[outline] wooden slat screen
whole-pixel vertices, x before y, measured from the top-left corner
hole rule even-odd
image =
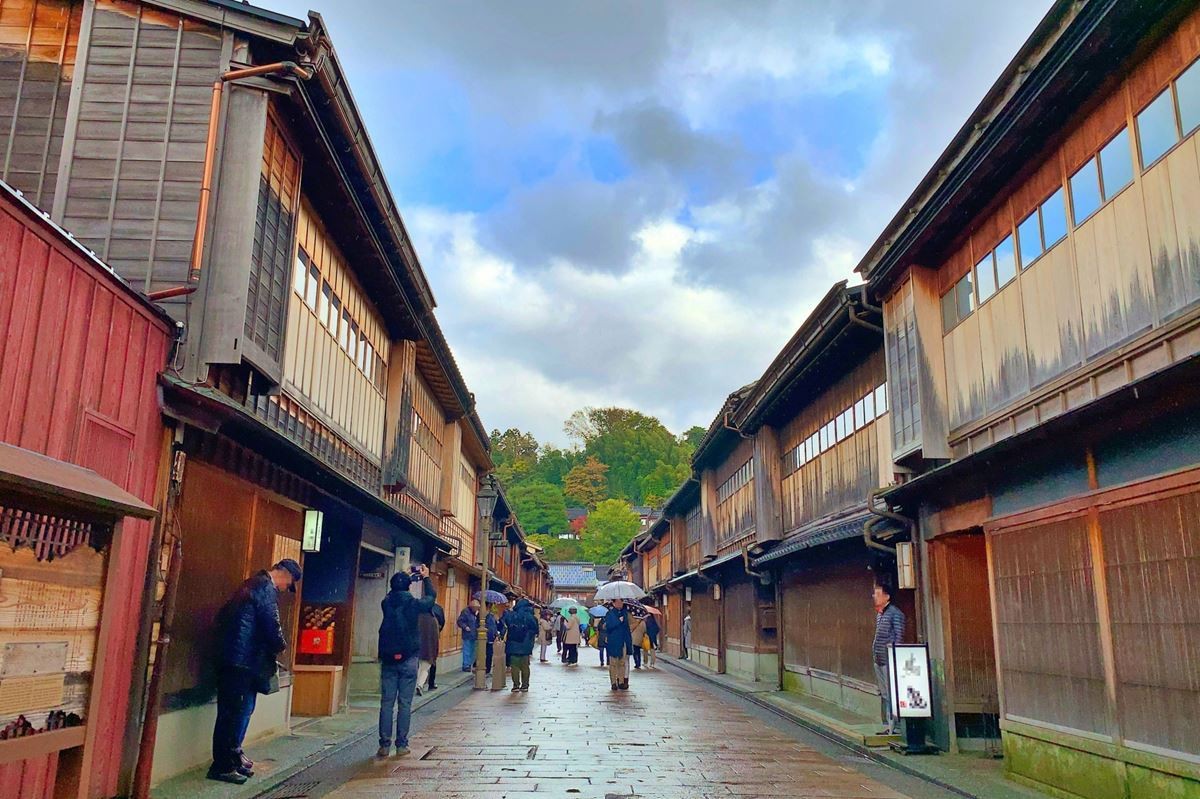
[[[1200,637],[1200,491],[1100,513],[1116,669],[1118,714],[1123,739],[1193,756],[1200,755]]]
[[[757,645],[758,629],[755,586],[746,579],[734,582],[726,582],[723,588],[722,599],[725,616],[726,644],[732,647],[741,647],[752,651]]]
[[[718,626],[721,610],[719,602],[712,599],[711,588],[697,587],[693,589],[691,609],[691,631],[693,644],[713,648],[718,647]]]
[[[442,440],[445,428],[445,418],[426,382],[419,374],[415,372],[407,377],[406,388],[412,398],[411,433],[412,446],[409,453],[408,466],[409,488],[434,507],[438,507],[441,487]]]
[[[898,453],[907,452],[920,442],[922,435],[922,424],[918,385],[919,375],[917,330],[912,280],[909,280],[896,295],[887,301],[885,316],[885,337],[887,357],[887,372],[892,416],[893,450]]]
[[[728,545],[739,540],[755,530],[754,485],[754,464],[752,459],[748,458],[727,478],[717,488],[717,505],[714,512],[714,520],[718,546]]]
[[[47,212],[52,208],[63,141],[62,137],[75,64],[83,5],[69,0],[0,0],[0,83],[7,88],[0,95],[0,178],[23,192],[29,200]]]
[[[301,200],[297,231],[298,249],[291,268],[293,294],[289,307],[284,362],[285,390],[298,393],[325,417],[325,422],[374,458],[381,459],[385,433],[386,376],[391,355],[390,343],[381,315],[367,297],[328,230],[306,198]],[[352,326],[345,329],[347,315]],[[357,344],[351,353],[351,338]]]
[[[274,360],[281,363],[283,354],[285,311],[288,299],[288,279],[292,271],[300,172],[300,156],[288,143],[274,116],[268,114],[261,169],[254,240],[252,252],[245,324],[245,335]]]
[[[874,634],[874,613],[870,603],[873,579],[865,554],[832,556],[827,553],[813,554],[782,573],[782,606],[784,659],[786,667],[793,670],[810,668],[855,679],[868,684],[874,681],[871,646]]]
[[[1108,735],[1110,724],[1092,572],[1093,565],[1086,517],[1080,516],[990,534],[994,581],[998,654],[1005,716],[1042,722],[1099,735]]]

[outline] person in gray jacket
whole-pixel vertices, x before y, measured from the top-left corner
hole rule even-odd
[[[893,590],[889,584],[881,581],[875,585],[873,592],[874,606],[877,614],[872,650],[875,674],[883,706],[883,717],[886,721],[886,728],[880,733],[890,735],[896,733],[896,721],[893,716],[890,698],[887,652],[889,646],[903,642],[906,618],[904,614],[892,601]]]

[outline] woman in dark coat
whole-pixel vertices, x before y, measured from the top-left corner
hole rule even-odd
[[[631,613],[622,600],[616,599],[608,614],[604,615],[606,635],[606,649],[608,657],[610,680],[612,690],[628,690],[629,686],[626,659],[632,656],[633,646],[631,631]]]
[[[436,664],[440,648],[440,632],[445,623],[444,611],[435,603],[432,608],[418,617],[419,651],[419,665],[417,685],[417,695],[421,694],[423,687],[436,690]]]
[[[597,640],[597,647],[599,654],[599,661],[601,666],[606,665],[607,659],[607,632],[604,617],[600,617],[596,620]]]

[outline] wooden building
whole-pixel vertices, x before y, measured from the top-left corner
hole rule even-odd
[[[141,713],[130,678],[143,668],[143,608],[155,530],[151,521],[162,504],[170,441],[157,408],[157,376],[169,361],[175,339],[173,322],[4,182],[0,182],[0,589],[6,600],[0,619],[0,692],[5,698],[0,719],[0,795],[12,799],[91,798],[115,795],[137,742],[127,734]]]
[[[919,525],[924,627],[939,675],[936,739],[951,749],[983,697],[996,697],[1008,771],[1014,778],[1073,798],[1200,796],[1200,507],[1200,158],[1200,12],[1194,3],[1057,3],[857,268],[883,306],[892,434],[890,458],[908,480],[885,494],[886,502]]]
[[[463,605],[482,566],[475,500],[479,478],[492,468],[486,433],[434,314],[435,302],[320,17],[296,19],[230,0],[12,0],[0,15],[0,73],[8,91],[0,93],[0,173],[132,285],[159,303],[179,323],[180,342],[160,380],[163,406],[181,458],[182,485],[165,516],[184,549],[176,627],[167,659],[154,774],[157,780],[205,761],[208,745],[195,731],[212,725],[213,620],[220,606],[245,577],[287,555],[302,561],[305,573],[299,596],[283,598],[290,641],[280,693],[261,698],[249,736],[286,731],[291,714],[324,714],[342,707],[356,666],[370,679],[379,600],[392,572],[417,562],[431,563],[448,614]],[[144,624],[132,652],[144,650],[150,629]]]

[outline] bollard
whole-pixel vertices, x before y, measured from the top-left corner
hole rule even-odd
[[[494,643],[492,678],[491,690],[495,691],[502,690],[506,687],[507,665],[505,651],[505,640],[498,638]]]

